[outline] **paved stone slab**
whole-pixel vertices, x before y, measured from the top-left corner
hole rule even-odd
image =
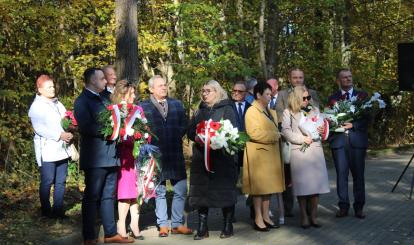
[[[367,215],[366,219],[362,220],[353,217],[353,213],[350,209],[350,216],[343,218],[336,218],[334,214],[337,210],[336,181],[335,171],[332,164],[328,164],[331,192],[320,197],[319,222],[323,225],[320,229],[312,228],[305,230],[299,226],[299,210],[296,202],[294,211],[295,217],[285,219],[286,224],[280,228],[266,233],[257,232],[252,229],[252,222],[249,218],[249,210],[245,205],[245,197],[241,195],[236,208],[236,217],[237,221],[234,225],[235,236],[228,239],[220,239],[219,235],[222,227],[222,215],[220,209],[211,209],[209,215],[210,238],[195,242],[191,236],[177,235],[171,235],[167,238],[159,238],[155,226],[150,226],[142,232],[145,237],[145,241],[136,241],[135,244],[216,244],[235,244],[239,245],[244,244],[347,244],[414,244],[414,200],[408,200],[410,186],[414,165],[407,172],[394,193],[389,192],[411,156],[407,154],[376,158],[369,158],[366,165],[366,189],[367,197],[365,211]],[[196,229],[198,216],[194,213],[189,215],[189,227]],[[73,239],[68,243],[63,239],[58,242],[60,245],[67,244],[73,244],[81,241],[79,234],[77,239]],[[272,212],[277,215],[276,199],[272,198]],[[353,187],[350,183],[350,193]],[[353,200],[352,192],[350,194],[351,200]]]

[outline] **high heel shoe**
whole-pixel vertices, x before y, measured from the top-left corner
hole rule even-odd
[[[315,222],[312,222],[311,220],[310,225],[311,226],[316,228],[320,228],[321,226],[321,225]]]
[[[280,226],[276,224],[271,224],[265,221],[264,220],[264,224],[265,224],[267,228],[271,229],[275,229],[280,228]]]
[[[143,235],[140,235],[136,236],[131,228],[131,227],[129,224],[129,229],[131,237],[132,237],[137,240],[144,240],[145,239]]]
[[[259,227],[254,221],[254,228],[253,226],[254,230],[262,232],[269,232],[270,230],[267,226],[263,228]]]

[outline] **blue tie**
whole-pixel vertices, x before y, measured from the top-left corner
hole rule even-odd
[[[244,119],[243,118],[243,112],[242,107],[243,103],[239,102],[238,105],[238,112],[240,120]]]
[[[270,106],[270,110],[271,108],[272,110],[275,105],[275,99],[276,98],[272,97],[270,103],[269,108]]]

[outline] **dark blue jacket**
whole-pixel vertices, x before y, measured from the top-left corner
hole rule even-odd
[[[162,180],[173,179],[180,180],[186,178],[185,164],[182,143],[184,134],[185,135],[187,127],[187,119],[183,105],[181,101],[169,98],[167,98],[168,108],[166,121],[150,99],[149,99],[141,103],[143,109],[152,131],[159,139],[153,139],[151,143],[159,147],[161,152]]]
[[[369,118],[365,116],[363,118],[353,121],[352,120],[353,127],[349,131],[349,142],[352,147],[357,148],[368,148],[368,126]],[[331,148],[334,149],[341,148],[345,146],[347,136],[343,133],[332,133],[328,139]],[[333,100],[338,101],[342,100],[342,94],[340,90],[335,93],[329,97],[328,102],[330,102]],[[351,96],[367,97],[367,93],[363,91],[358,91],[354,88]]]
[[[89,90],[85,89],[83,91],[75,101],[74,108],[74,115],[78,123],[78,127],[80,134],[80,168],[84,170],[84,169],[119,166],[119,162],[116,153],[116,143],[111,141],[106,141],[100,131],[101,126],[97,120],[99,112],[105,109],[105,105],[110,103],[105,96],[98,96],[92,93]]]
[[[238,130],[244,132],[245,130],[245,116],[247,109],[252,105],[249,102],[245,101],[245,106],[242,119],[239,117],[238,113],[238,109],[236,105],[237,102],[233,101],[232,105],[236,115],[237,122],[237,126]]]

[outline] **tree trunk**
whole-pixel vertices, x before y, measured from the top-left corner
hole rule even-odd
[[[267,76],[264,78],[268,79],[271,78],[275,78],[275,69],[277,65],[277,56],[278,40],[278,36],[280,32],[281,27],[279,20],[279,12],[276,0],[268,0],[267,21],[266,49],[266,70]]]
[[[266,78],[267,78],[266,60],[265,53],[265,39],[264,30],[265,14],[266,4],[266,0],[262,0],[261,3],[259,21],[259,53],[262,71],[263,73],[263,77]]]
[[[350,17],[352,9],[352,4],[350,0],[344,0],[345,8],[345,13],[343,19],[343,29],[342,50],[342,65],[345,67],[349,67],[351,58],[351,28]]]
[[[236,5],[238,20],[240,33],[241,33],[240,37],[242,41],[240,43],[240,48],[242,55],[243,58],[248,59],[249,57],[249,51],[246,44],[245,39],[246,41],[245,34],[244,21],[243,4],[243,0],[237,0]]]
[[[139,69],[138,56],[138,44],[137,21],[137,0],[116,0],[115,14],[116,26],[116,61],[115,61],[118,79],[126,79],[131,82],[137,83],[139,74],[138,69]]]

